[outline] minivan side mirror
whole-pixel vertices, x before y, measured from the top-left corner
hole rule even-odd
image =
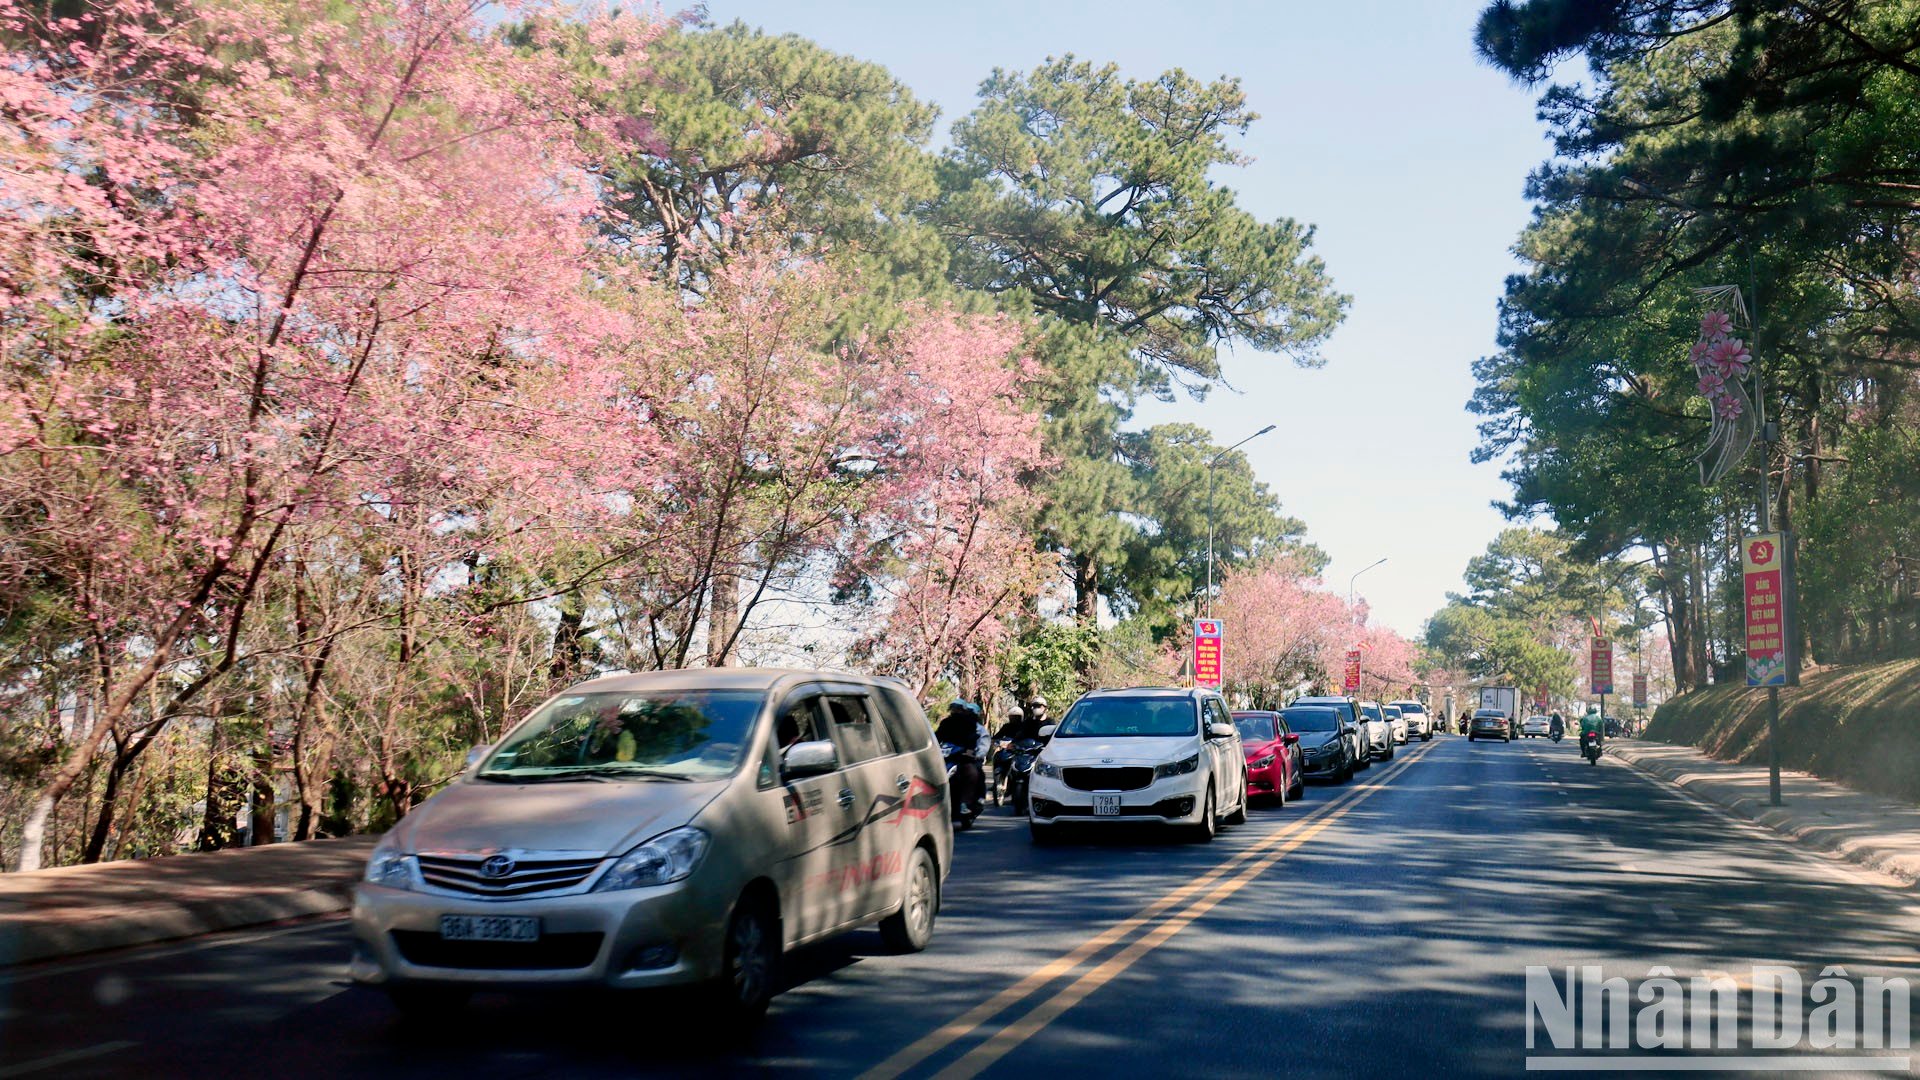
[[[1210,739],[1228,739],[1233,737],[1237,730],[1233,725],[1229,724],[1216,722],[1208,726],[1207,734]]]
[[[492,749],[492,745],[477,745],[470,748],[466,753],[463,766],[463,771],[469,771],[475,768],[487,755]]]
[[[1051,740],[1057,729],[1057,725],[1051,724],[1042,725],[1038,730],[1038,737],[1043,740]]]
[[[821,740],[795,743],[785,749],[782,755],[782,777],[787,780],[801,779],[828,774],[838,770],[837,753],[832,741]]]

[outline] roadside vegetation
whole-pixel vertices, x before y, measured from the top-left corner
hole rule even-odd
[[[1865,790],[1920,803],[1920,659],[1851,666],[1806,674],[1800,688],[1783,692],[1777,737],[1782,765]],[[1765,766],[1766,696],[1733,684],[1690,693],[1660,706],[1646,734],[1651,739],[1697,747],[1718,759]]]

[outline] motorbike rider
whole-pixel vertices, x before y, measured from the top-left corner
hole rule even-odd
[[[1039,724],[1032,719],[1020,705],[1016,704],[1009,708],[1005,723],[999,730],[997,738],[1005,742],[1011,742],[1026,738],[1037,738]]]
[[[1583,751],[1587,744],[1587,740],[1590,735],[1597,739],[1601,738],[1604,730],[1602,717],[1597,706],[1590,706],[1588,712],[1582,716],[1580,723],[1580,745]]]
[[[1027,719],[1034,736],[1038,737],[1039,729],[1054,722],[1048,715],[1048,703],[1044,695],[1037,692],[1032,695],[1027,704]]]
[[[985,758],[988,737],[986,726],[976,708],[969,702],[957,700],[950,703],[947,715],[935,730],[938,741],[959,747],[955,757],[954,780],[954,800],[969,805],[977,812],[983,806],[985,795],[983,762]]]
[[[1013,755],[1011,747],[1015,741],[1030,736],[1025,712],[1017,702],[1009,708],[1004,723],[994,736],[995,746],[992,757],[993,769],[993,787],[996,803],[1000,801],[1000,791],[1004,785]]]
[[[1563,716],[1557,710],[1550,715],[1549,736],[1557,740],[1565,734],[1565,724]]]

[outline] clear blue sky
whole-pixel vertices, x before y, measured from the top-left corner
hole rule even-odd
[[[1349,0],[1344,3],[1104,0],[973,0],[967,3],[905,3],[870,0],[709,0],[709,18],[805,35],[838,52],[882,63],[948,120],[969,111],[979,82],[992,68],[1029,69],[1056,53],[1116,64],[1140,79],[1177,66],[1197,77],[1239,76],[1260,118],[1241,146],[1254,162],[1224,178],[1259,217],[1290,216],[1318,227],[1316,245],[1340,289],[1355,298],[1349,317],[1325,349],[1326,367],[1301,371],[1282,358],[1243,351],[1225,358],[1225,374],[1240,393],[1217,392],[1205,403],[1143,404],[1140,423],[1181,419],[1208,426],[1223,446],[1273,422],[1281,429],[1245,447],[1256,470],[1332,558],[1326,579],[1344,593],[1349,575],[1384,555],[1390,561],[1362,576],[1358,589],[1384,623],[1411,636],[1459,583],[1461,571],[1504,524],[1491,502],[1507,494],[1494,465],[1471,465],[1475,419],[1463,407],[1472,390],[1470,364],[1494,349],[1497,296],[1515,263],[1509,250],[1529,211],[1521,193],[1526,174],[1549,154],[1530,93],[1475,60],[1470,34],[1481,0]]]

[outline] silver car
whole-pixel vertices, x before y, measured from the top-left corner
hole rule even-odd
[[[384,987],[402,1011],[436,1013],[458,1006],[474,989],[586,984],[620,989],[704,984],[724,1011],[750,1020],[766,1010],[783,951],[874,921],[891,947],[908,952],[926,947],[953,849],[947,774],[928,719],[902,684],[847,674],[761,669],[699,669],[601,678],[577,685],[545,702],[493,747],[475,751],[469,769],[451,786],[407,815],[376,847],[354,899],[352,978]]]

